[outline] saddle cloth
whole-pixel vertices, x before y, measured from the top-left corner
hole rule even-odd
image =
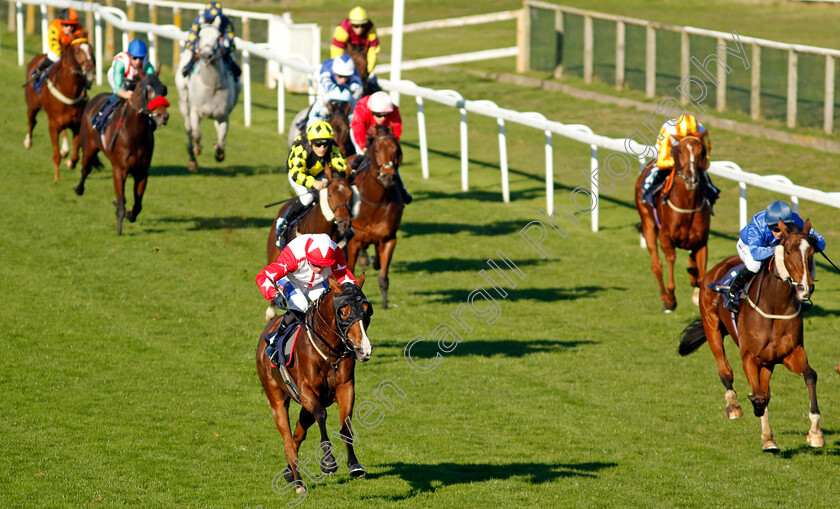
[[[727,293],[732,283],[739,272],[744,266],[744,264],[740,264],[730,269],[719,281],[708,284],[708,287],[714,291],[723,294]],[[734,301],[738,306],[740,298],[740,291],[739,294],[735,296]]]
[[[290,368],[293,364],[293,359],[294,346],[300,333],[301,325],[291,325],[278,334],[278,330],[265,336],[265,340],[268,345],[277,349],[279,362]],[[273,362],[271,367],[277,367]]]
[[[40,95],[43,86],[52,69],[56,65],[53,63],[37,76],[33,82],[33,87],[36,94]]]

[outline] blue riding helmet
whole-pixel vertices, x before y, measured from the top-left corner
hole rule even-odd
[[[148,54],[148,50],[146,44],[142,41],[138,39],[134,39],[129,45],[127,51],[130,56],[138,58],[145,58]]]
[[[222,7],[220,2],[208,2],[205,6],[203,16],[206,22],[210,23],[218,16],[222,15]]]
[[[785,201],[777,200],[768,205],[765,211],[765,221],[767,225],[777,225],[780,219],[785,224],[794,224],[794,216],[791,208]]]

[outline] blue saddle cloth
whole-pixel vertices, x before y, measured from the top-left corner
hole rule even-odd
[[[36,94],[40,94],[44,84],[51,71],[55,64],[54,62],[38,76],[33,82],[33,87]]]
[[[281,332],[275,331],[265,336],[265,340],[268,346],[266,353],[270,360],[276,349],[278,365],[283,364],[290,368],[293,363],[293,352],[294,344],[297,338],[300,325],[294,324],[289,326]],[[290,340],[293,336],[294,340]]]
[[[708,287],[713,290],[724,295],[726,294],[735,278],[744,266],[744,264],[740,264],[730,269],[719,281],[708,284]],[[737,307],[738,303],[739,305],[741,291],[738,294],[734,296],[734,301]]]

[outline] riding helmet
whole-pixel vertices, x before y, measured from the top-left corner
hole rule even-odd
[[[325,139],[329,140],[333,139],[334,133],[330,124],[325,121],[319,121],[312,124],[307,131],[307,136],[308,140],[312,141],[321,139]]]
[[[79,23],[77,11],[74,9],[69,7],[62,10],[59,15],[59,19],[61,20],[62,24],[69,25],[75,25]]]
[[[307,260],[312,264],[318,266],[332,266],[336,261],[335,245],[328,235],[324,234],[311,234],[305,245],[305,252]]]
[[[220,2],[208,2],[205,6],[203,13],[203,17],[206,22],[209,23],[213,22],[216,17],[222,15],[222,7]]]
[[[148,50],[146,44],[142,40],[136,39],[130,43],[127,51],[130,56],[137,58],[145,58],[148,54]]]
[[[389,95],[383,91],[378,91],[370,96],[369,103],[368,103],[370,111],[376,113],[390,113],[394,111],[394,105]]]
[[[355,66],[352,60],[347,55],[343,55],[333,59],[332,65],[332,72],[337,76],[348,77],[352,76],[355,72]]]
[[[780,219],[785,224],[794,224],[794,216],[791,208],[785,201],[777,200],[768,205],[765,211],[765,223],[768,225],[777,225]]]
[[[359,25],[367,23],[369,20],[368,15],[365,9],[360,6],[356,6],[349,13],[348,19],[352,24]]]

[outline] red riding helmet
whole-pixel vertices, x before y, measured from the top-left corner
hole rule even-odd
[[[334,265],[336,260],[335,245],[327,234],[312,234],[305,245],[305,251],[307,260],[313,265],[324,267]]]

